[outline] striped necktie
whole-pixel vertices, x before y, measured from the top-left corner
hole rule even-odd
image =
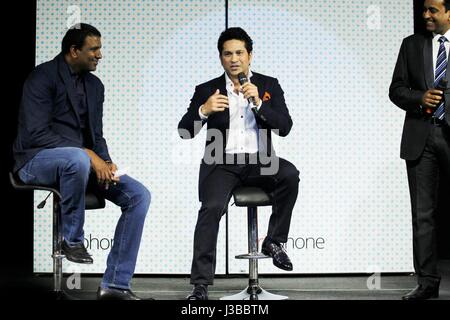
[[[446,51],[444,44],[447,40],[445,36],[441,36],[438,41],[440,42],[436,64],[435,72],[435,76],[434,87],[437,88],[440,81],[446,77],[447,59]],[[445,103],[443,98],[442,101],[436,109],[434,113],[433,117],[437,118],[441,120],[444,118],[445,112]]]

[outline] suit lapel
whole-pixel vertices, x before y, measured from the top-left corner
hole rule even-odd
[[[450,83],[450,71],[449,66],[450,68],[449,62],[450,60],[448,56],[447,57],[447,64],[446,69],[447,67],[446,72],[446,79],[448,84]],[[448,87],[448,85],[446,86]]]
[[[217,78],[217,80],[216,84],[217,88],[215,88],[220,90],[220,94],[227,96],[226,84],[225,77],[225,72],[222,76]]]
[[[260,76],[254,72],[253,71],[253,75],[250,79],[251,83],[252,83],[257,86],[258,90],[259,97],[262,101],[265,92],[264,83]],[[258,128],[261,128],[261,124],[260,119],[259,117],[255,117],[255,118]]]
[[[216,88],[220,90],[220,94],[227,96],[228,96],[227,89],[226,91],[226,87],[225,72],[221,77],[217,78],[216,86],[213,91],[215,92]],[[229,129],[229,127],[230,113],[228,107],[226,110],[217,114],[218,116],[223,117],[222,121],[227,124],[226,130],[227,129]]]
[[[99,115],[96,114],[97,110],[96,106],[96,102],[95,87],[93,83],[91,83],[91,77],[89,73],[85,77],[85,87],[87,99],[88,119],[89,127],[92,140],[94,143],[94,130],[93,125],[94,119],[96,119]]]
[[[258,90],[259,98],[262,100],[264,93],[264,88],[262,80],[259,76],[259,75],[253,72],[252,72],[253,74],[251,78],[250,77],[250,82],[257,86]]]
[[[76,98],[75,97],[75,88],[70,75],[69,69],[67,65],[64,60],[64,58],[62,54],[61,54],[57,57],[58,61],[58,68],[60,76],[63,82],[67,92],[71,106],[76,116],[77,121],[79,126],[80,126],[80,121],[78,113],[75,109]]]
[[[271,131],[264,127],[260,117],[256,116],[255,117],[258,129],[258,145],[259,153],[265,156],[270,156],[273,148],[271,141]],[[249,79],[253,84],[257,86],[258,90],[259,97],[262,101],[265,93],[265,88],[264,84],[265,84],[263,77],[253,71],[253,76]]]
[[[424,70],[425,82],[428,89],[430,89],[434,87],[434,74],[432,50],[432,38],[433,37],[429,36],[425,38],[425,39],[423,51],[424,65]]]
[[[450,125],[450,117],[449,110],[450,100],[450,96],[447,92],[448,89],[450,84],[450,63],[449,65],[450,59],[450,53],[447,57],[446,75],[447,85],[445,92],[444,90],[445,103],[444,107],[445,109],[445,113],[444,118],[447,122],[448,125]]]

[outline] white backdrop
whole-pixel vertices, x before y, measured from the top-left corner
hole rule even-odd
[[[242,26],[254,40],[252,70],[279,78],[294,124],[289,137],[275,139],[277,154],[295,164],[300,172],[300,192],[293,216],[287,250],[294,264],[294,273],[399,272],[413,271],[408,187],[404,163],[398,157],[403,113],[388,100],[388,88],[401,40],[413,31],[412,2],[329,0],[320,2],[309,0],[229,0],[228,26]],[[59,53],[61,40],[69,25],[79,16],[82,21],[96,26],[102,32],[103,58],[96,73],[105,84],[104,131],[113,160],[152,191],[152,202],[144,231],[136,273],[189,274],[192,256],[192,239],[198,210],[197,185],[199,162],[203,152],[204,132],[193,140],[183,141],[178,136],[176,128],[189,103],[196,85],[223,73],[216,48],[218,36],[225,27],[225,1],[190,0],[82,1],[38,0],[36,64],[49,60]],[[104,210],[88,211],[85,226],[86,240],[95,262],[89,266],[65,263],[65,271],[103,272],[120,209],[109,203]],[[247,252],[246,219],[245,209],[232,206],[229,211],[229,273],[247,272],[248,262],[234,259],[234,255]],[[48,203],[44,209],[35,211],[35,232],[34,271],[51,272],[51,207]],[[225,274],[225,218],[221,223],[217,255],[217,274]],[[262,208],[259,220],[260,239],[265,236],[270,209]],[[260,262],[261,273],[283,273],[266,259]],[[36,206],[46,194],[35,193]],[[395,12],[395,21],[384,9]]]

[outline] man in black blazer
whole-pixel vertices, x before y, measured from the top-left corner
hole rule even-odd
[[[435,217],[438,200],[439,179],[450,179],[450,92],[447,88],[447,84],[450,80],[450,70],[448,70],[448,61],[450,33],[450,2],[446,0],[425,0],[424,5],[423,17],[426,23],[427,33],[409,36],[403,40],[390,87],[389,95],[391,100],[399,107],[406,111],[401,146],[401,158],[406,160],[412,211],[414,267],[417,275],[418,286],[411,292],[403,296],[403,300],[418,300],[438,297],[440,278],[437,268],[437,255]]]
[[[194,235],[194,249],[191,276],[191,282],[195,287],[187,299],[194,300],[208,300],[207,286],[213,284],[215,270],[217,238],[220,218],[226,212],[233,188],[243,184],[256,184],[270,192],[274,202],[267,235],[262,246],[262,252],[272,257],[274,265],[288,271],[292,270],[292,264],[282,246],[287,240],[292,211],[298,194],[299,173],[293,164],[276,156],[271,143],[271,131],[283,137],[290,132],[292,121],[285,103],[283,92],[277,79],[253,72],[249,68],[252,57],[252,40],[242,28],[229,28],[220,35],[218,42],[219,56],[225,72],[222,76],[197,86],[189,107],[178,126],[180,136],[186,139],[193,138],[206,122],[207,126],[207,138],[204,156],[200,167],[199,180],[199,198],[201,203]],[[241,85],[238,76],[242,72],[249,81]]]
[[[15,162],[13,170],[24,183],[54,186],[58,188],[61,194],[61,208],[64,240],[62,246],[63,252],[68,260],[78,263],[92,263],[93,259],[88,253],[84,244],[85,193],[91,173],[94,177],[93,187],[107,199],[120,206],[123,211],[117,225],[112,248],[108,256],[107,267],[97,293],[98,299],[140,300],[130,289],[130,282],[134,272],[145,219],[150,203],[150,193],[145,186],[127,175],[116,177],[117,167],[112,161],[103,134],[102,117],[103,113],[104,87],[100,80],[90,72],[95,70],[101,58],[101,33],[95,28],[86,24],[79,24],[68,30],[62,41],[62,52],[52,60],[37,66],[25,82],[19,114],[18,134],[13,146],[13,150]]]

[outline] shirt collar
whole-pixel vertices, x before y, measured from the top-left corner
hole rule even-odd
[[[234,87],[234,85],[232,81],[229,77],[227,73],[225,71],[226,88],[229,89],[227,88],[233,89]],[[249,82],[251,82],[251,78],[253,75],[252,71],[249,68],[248,76]]]
[[[444,35],[438,34],[437,34],[433,32],[433,40],[437,42],[441,36],[445,36],[448,42],[449,40],[450,42],[450,28]]]
[[[76,73],[67,61],[66,62],[64,58],[64,62],[67,66],[69,71],[70,76],[74,79],[80,79],[80,80],[84,78],[85,73]]]

